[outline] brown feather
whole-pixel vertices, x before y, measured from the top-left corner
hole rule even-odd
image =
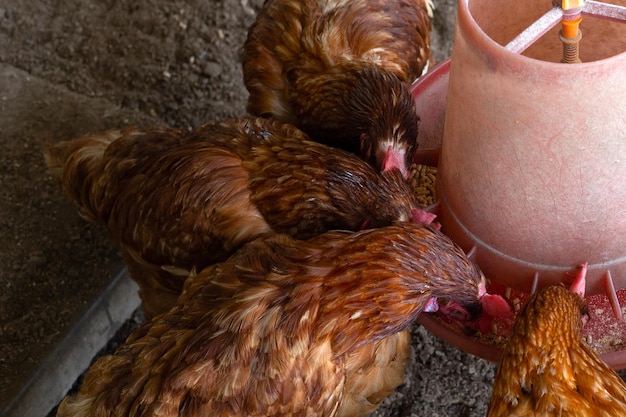
[[[329,232],[306,241],[297,241],[285,235],[256,240],[246,245],[224,263],[215,265],[189,277],[177,306],[138,329],[115,354],[99,359],[89,371],[79,393],[63,400],[57,417],[174,416],[360,416],[373,411],[402,380],[409,352],[409,338],[407,330],[430,297],[448,297],[463,305],[477,303],[484,277],[456,245],[440,232],[428,226],[410,223],[353,233],[345,231]]]
[[[273,120],[257,118],[240,118],[217,123],[210,123],[191,132],[181,129],[159,129],[145,132],[133,129],[95,134],[50,146],[46,153],[46,160],[51,171],[62,185],[67,196],[87,219],[105,225],[112,239],[119,245],[132,277],[138,282],[145,308],[150,316],[166,311],[174,305],[189,271],[194,267],[199,270],[213,263],[223,261],[246,242],[264,234],[280,232],[304,239],[331,229],[358,230],[368,219],[372,228],[410,219],[412,209],[419,208],[418,198],[397,172],[380,173],[354,155],[307,140],[307,136],[296,128]]]
[[[580,296],[560,286],[552,286],[540,290],[531,297],[518,316],[497,373],[487,417],[522,416],[578,416],[582,417],[626,415],[626,383],[581,339],[582,317],[587,311],[586,303]]]
[[[431,59],[429,4],[423,0],[303,0],[267,0],[249,31],[243,50],[243,65],[244,81],[250,94],[247,108],[250,113],[265,116],[271,115],[302,128],[316,140],[356,152],[361,151],[366,159],[380,167],[382,162],[379,154],[391,143],[395,149],[405,153],[407,169],[417,146],[417,130],[419,119],[415,112],[414,102],[408,90],[409,85],[422,74]]]

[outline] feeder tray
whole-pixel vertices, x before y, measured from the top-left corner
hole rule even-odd
[[[517,312],[536,288],[570,281],[580,264],[588,262],[586,295],[591,315],[582,335],[610,366],[616,369],[626,368],[626,323],[622,320],[626,309],[626,105],[626,24],[626,7],[586,0],[576,12],[583,17],[579,27],[583,33],[579,51],[582,63],[561,63],[564,50],[559,37],[559,23],[564,18],[563,10],[542,0],[511,2],[503,0],[460,0],[452,55],[414,83],[411,89],[421,121],[419,129],[420,148],[413,161],[438,167],[436,204],[427,209],[437,215],[443,231],[465,250],[489,278],[489,292],[503,295]],[[514,319],[494,322],[490,333],[469,336],[434,315],[422,314],[418,321],[437,336],[478,357],[497,362]]]

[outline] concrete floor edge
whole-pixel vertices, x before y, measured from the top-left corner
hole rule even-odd
[[[87,368],[97,353],[105,346],[108,341],[140,305],[136,284],[129,277],[124,268],[87,310],[68,333],[36,370],[17,395],[0,414],[0,417],[42,417],[47,415],[60,401],[64,397],[76,380]]]

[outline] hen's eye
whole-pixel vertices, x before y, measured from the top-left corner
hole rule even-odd
[[[583,326],[584,327],[590,319],[590,315],[588,305],[585,303],[581,308],[581,319]]]
[[[581,321],[584,328],[586,324],[587,324],[590,319],[590,316],[588,312],[586,312],[581,315]]]

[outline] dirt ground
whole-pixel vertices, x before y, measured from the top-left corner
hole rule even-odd
[[[133,124],[195,127],[205,122],[243,114],[247,93],[243,85],[239,60],[241,46],[263,0],[158,1],[104,0],[0,0],[0,238],[3,242],[0,254],[0,410],[17,392],[19,387],[121,268],[119,257],[101,229],[82,221],[47,174],[41,156],[42,143],[67,139],[92,131]],[[484,416],[494,374],[494,366],[447,345],[417,325],[414,330],[414,360],[405,383],[376,414],[383,416]],[[454,0],[435,0],[433,49],[439,61],[450,54],[456,5]]]

